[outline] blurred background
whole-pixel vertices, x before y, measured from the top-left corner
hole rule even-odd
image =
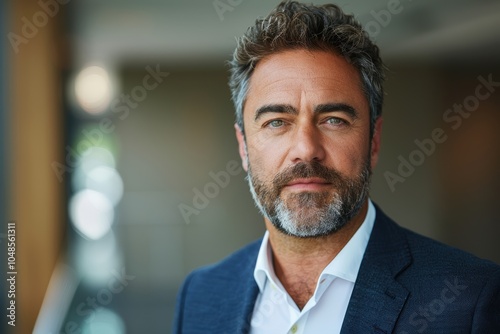
[[[3,315],[0,333],[170,333],[176,293],[185,275],[196,267],[216,261],[264,234],[263,222],[252,202],[240,164],[232,126],[234,119],[227,82],[228,75],[226,63],[235,47],[235,36],[241,36],[257,17],[266,15],[279,1],[257,0],[38,0],[1,1],[0,6],[0,32],[3,38],[0,48],[0,208],[2,253],[7,254],[7,223],[16,221],[16,327],[9,326]],[[388,69],[382,154],[372,182],[372,197],[397,223],[421,233],[500,264],[500,216],[497,205],[500,201],[500,3],[495,0],[403,0],[337,1],[347,12],[354,13],[380,47]],[[10,303],[8,283],[1,279],[3,311]],[[2,268],[7,268],[8,255],[1,255]]]

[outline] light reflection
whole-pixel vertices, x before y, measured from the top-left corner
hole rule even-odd
[[[111,151],[103,147],[93,146],[82,155],[80,164],[83,169],[87,172],[96,167],[101,166],[107,166],[112,168],[116,167],[115,159]]]
[[[101,193],[105,196],[115,205],[119,202],[122,197],[123,193],[123,182],[121,178],[116,169],[104,166],[103,166],[92,169],[87,175],[86,182],[86,188],[97,191]]]
[[[113,268],[121,268],[121,256],[120,256],[115,236],[112,230],[110,232],[98,240],[90,240],[79,238],[76,243],[75,252],[75,257],[76,267],[80,277],[87,286],[97,288],[104,286],[113,278]]]
[[[113,89],[111,81],[107,71],[103,68],[98,66],[90,66],[83,69],[77,76],[75,80],[75,93],[76,99],[82,109],[91,114],[98,114],[104,112],[108,107],[111,101],[113,94]]]
[[[82,329],[82,334],[125,334],[125,325],[121,317],[115,312],[107,308],[102,308],[102,307],[95,310],[94,315],[84,322]]]
[[[84,152],[81,156],[76,168],[73,173],[72,178],[72,184],[74,192],[82,190],[86,188],[87,178],[90,172],[95,169],[99,167],[108,167],[114,169],[116,165],[114,156],[107,148],[93,146]]]
[[[80,234],[85,237],[94,240],[96,240],[102,237],[110,230],[114,217],[114,210],[112,202],[105,196],[97,191],[86,189],[77,193],[71,198],[69,206],[69,213],[73,225]]]

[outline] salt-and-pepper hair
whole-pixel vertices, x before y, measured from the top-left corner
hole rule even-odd
[[[330,4],[318,6],[300,3],[293,1],[282,1],[266,18],[259,18],[238,41],[230,65],[230,79],[229,84],[235,108],[237,126],[244,132],[243,121],[243,110],[249,88],[249,84],[253,71],[260,60],[267,56],[288,50],[300,49],[330,51],[342,56],[359,71],[362,84],[362,88],[370,107],[370,134],[373,135],[375,121],[381,115],[384,94],[383,90],[384,72],[384,66],[379,54],[379,49],[370,39],[368,34],[354,16],[346,14],[336,5]]]

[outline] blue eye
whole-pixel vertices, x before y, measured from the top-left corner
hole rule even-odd
[[[283,126],[284,124],[285,123],[281,120],[273,120],[269,122],[268,125],[273,128],[277,128]]]
[[[326,122],[329,124],[336,125],[341,125],[345,123],[345,121],[339,118],[333,117],[332,118],[328,118]]]

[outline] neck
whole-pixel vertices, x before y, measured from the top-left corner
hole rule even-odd
[[[356,232],[363,222],[366,216],[368,208],[368,200],[366,200],[358,214],[343,227],[338,231],[328,236],[305,238],[301,238],[287,235],[275,228],[270,221],[266,220],[266,226],[269,232],[269,239],[273,253],[273,264],[276,275],[294,301],[301,310],[314,292],[317,280],[324,269],[338,254]]]

